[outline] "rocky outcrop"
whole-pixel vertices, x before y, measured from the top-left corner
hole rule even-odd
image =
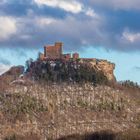
[[[1,82],[0,83],[0,87],[1,87],[5,86],[18,78],[20,78],[18,77],[24,73],[24,66],[14,66],[12,67],[8,70],[8,71],[1,75],[0,76],[0,81],[3,81]]]
[[[15,66],[11,67],[8,71],[3,74],[2,76],[6,76],[9,75],[17,77],[22,74],[23,74],[24,70],[24,66],[20,66],[22,65],[18,66]]]
[[[116,81],[116,79],[114,75],[115,64],[110,62],[106,60],[94,59],[81,59],[81,62],[89,63],[90,65],[98,71],[102,71],[106,77],[107,77],[109,81]]]

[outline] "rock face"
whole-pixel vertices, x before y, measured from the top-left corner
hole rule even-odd
[[[109,62],[105,60],[101,60],[97,62],[97,65],[96,65],[99,70],[102,70],[107,77],[110,81],[115,81],[114,71],[115,67],[115,64]]]
[[[8,71],[1,75],[0,76],[0,90],[4,89],[8,88],[7,87],[10,83],[18,78],[19,78],[20,75],[23,74],[24,70],[24,66],[15,66],[11,67]]]
[[[7,75],[11,75],[17,77],[22,74],[23,74],[24,70],[24,66],[14,66],[12,67],[6,72],[1,76]]]
[[[82,62],[88,63],[98,71],[102,71],[106,77],[107,77],[109,81],[116,81],[116,79],[114,75],[115,64],[110,62],[106,60],[92,59],[81,59],[81,63]]]

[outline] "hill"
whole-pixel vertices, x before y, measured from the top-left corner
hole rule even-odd
[[[47,140],[78,139],[84,140],[91,139],[101,139],[116,140],[121,139],[128,140],[139,139],[140,125],[140,86],[130,81],[120,82],[122,83],[117,82],[114,75],[115,64],[109,62],[105,60],[91,59],[45,59],[41,60],[39,59],[35,61],[29,60],[26,64],[26,69],[22,66],[13,67],[7,72],[0,76],[0,139],[5,140]]]
[[[56,139],[60,138],[64,136],[76,134],[84,134],[98,132],[106,130],[115,134],[129,130],[138,130],[140,126],[140,107],[139,100],[135,100],[131,100],[131,96],[122,90],[116,89],[106,86],[99,85],[95,87],[90,83],[75,84],[71,83],[61,83],[53,84],[52,82],[44,83],[35,83],[29,86],[17,85],[18,84],[9,86],[5,92],[0,92],[0,121],[1,126],[0,135],[1,139],[12,137],[19,137],[23,138],[32,136],[37,138],[38,140],[51,139]]]

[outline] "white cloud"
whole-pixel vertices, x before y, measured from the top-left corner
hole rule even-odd
[[[64,10],[68,12],[74,13],[77,14],[75,13],[80,13],[82,10],[83,5],[79,2],[78,2],[75,0],[68,0],[70,1],[66,0],[34,0],[36,4],[37,3],[40,7],[42,5],[46,5],[52,7],[57,8],[57,7]]]
[[[94,18],[98,18],[100,16],[96,13],[95,12],[93,8],[92,10],[92,8],[88,6],[84,6],[83,3],[81,3],[75,0],[69,0],[71,1],[65,0],[34,0],[35,3],[40,6],[45,5],[56,8],[59,8],[64,10],[68,12],[70,12],[74,14],[82,13],[90,17]],[[51,22],[50,20],[49,22],[47,18],[47,23],[45,20],[45,23],[49,24]],[[44,21],[42,22],[44,23]]]
[[[53,18],[39,17],[40,18],[36,18],[35,20],[37,24],[41,27],[43,27],[51,24],[57,21]]]
[[[0,19],[0,40],[4,40],[9,38],[9,37],[15,33],[16,33],[17,29],[16,24],[16,20],[14,18],[10,17],[5,17],[1,16]]]
[[[85,14],[88,16],[92,17],[97,18],[100,16],[96,13],[95,12],[93,9],[89,8],[86,10],[85,9]]]
[[[132,43],[134,43],[138,41],[140,41],[140,33],[135,33],[128,31],[124,31],[122,37],[122,39],[128,41]]]
[[[0,64],[0,75],[4,73],[9,70],[11,66],[9,65]]]

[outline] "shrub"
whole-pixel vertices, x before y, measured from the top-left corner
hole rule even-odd
[[[0,102],[1,104],[0,109],[3,113],[4,114],[10,119],[14,119],[13,120],[26,114],[30,114],[38,112],[46,112],[48,110],[47,105],[46,107],[40,99],[40,101],[33,97],[31,97],[27,95],[22,95],[19,93],[13,93],[15,94],[11,94],[3,95],[5,94],[0,94]]]

